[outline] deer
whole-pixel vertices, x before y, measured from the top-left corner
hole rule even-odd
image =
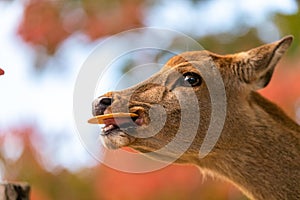
[[[277,64],[293,41],[293,36],[286,36],[280,40],[241,52],[225,55],[220,55],[206,50],[185,52],[174,56],[167,61],[160,71],[141,83],[126,89],[118,91],[112,91],[98,97],[92,103],[92,112],[94,116],[103,116],[109,114],[126,112],[135,113],[134,117],[104,120],[104,126],[100,135],[103,145],[109,149],[116,149],[124,147],[129,147],[141,153],[162,161],[166,161],[172,158],[175,163],[196,165],[203,173],[208,173],[221,178],[230,182],[243,192],[249,198],[255,200],[281,200],[285,199],[292,200],[300,199],[300,126],[294,121],[279,107],[257,92],[268,85]],[[210,68],[211,64],[216,68],[223,82],[226,101],[226,114],[219,138],[211,150],[203,157],[199,156],[199,150],[205,138],[212,117],[212,103],[207,81],[202,75],[203,69]],[[169,151],[158,151],[172,141],[176,136],[182,119],[186,119],[183,133]],[[189,144],[186,150],[181,154],[172,153],[188,143]],[[164,112],[157,112],[154,118],[151,109],[158,105]],[[155,122],[164,121],[163,125],[158,131]],[[212,72],[208,74],[213,81],[216,73]],[[180,102],[186,102],[183,107]],[[152,152],[159,152],[154,154],[147,154]],[[193,130],[197,130],[194,136]]]

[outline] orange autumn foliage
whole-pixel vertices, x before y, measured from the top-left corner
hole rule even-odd
[[[44,46],[48,54],[54,54],[61,43],[75,32],[80,32],[88,36],[88,39],[95,40],[101,37],[113,34],[132,28],[142,27],[143,16],[141,12],[143,1],[122,1],[122,3],[115,1],[82,1],[82,7],[72,1],[63,1],[31,0],[26,4],[22,19],[19,25],[18,32],[22,39],[33,46]]]

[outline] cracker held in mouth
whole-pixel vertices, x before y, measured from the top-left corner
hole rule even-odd
[[[134,113],[110,113],[112,114],[99,115],[92,118],[88,120],[88,123],[95,124],[105,124],[104,120],[120,118],[126,118],[137,117],[138,115]]]

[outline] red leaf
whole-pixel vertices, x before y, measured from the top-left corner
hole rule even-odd
[[[62,20],[61,19],[61,8],[60,4],[48,1],[30,1],[30,3],[26,6],[21,24],[19,26],[18,33],[23,39],[25,41],[33,45],[40,45],[45,46],[49,54],[53,54],[61,42],[67,38],[70,34],[64,29]]]

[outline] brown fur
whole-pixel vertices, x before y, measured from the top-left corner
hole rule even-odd
[[[257,93],[256,90],[267,86],[271,78],[276,64],[292,42],[292,37],[286,37],[282,40],[247,51],[231,55],[222,56],[206,51],[187,52],[174,57],[169,60],[161,71],[147,80],[131,88],[121,91],[108,93],[104,96],[112,97],[113,101],[112,105],[108,108],[109,112],[120,112],[125,111],[136,112],[144,120],[144,124],[137,128],[130,128],[126,131],[122,130],[103,137],[104,145],[110,148],[118,148],[124,146],[129,146],[141,152],[151,152],[161,149],[174,139],[178,131],[182,117],[186,124],[184,135],[180,136],[178,142],[167,150],[147,155],[163,161],[168,161],[172,158],[176,157],[183,146],[189,145],[188,149],[175,161],[179,163],[192,163],[204,170],[229,180],[244,192],[249,198],[259,200],[274,199],[283,200],[300,199],[300,127],[292,120],[278,107]],[[195,65],[209,66],[213,63],[219,71],[222,77],[226,91],[227,105],[226,119],[221,136],[211,152],[205,158],[199,159],[199,150],[203,141],[210,122],[211,112],[211,101],[206,80],[200,86],[192,88],[178,85],[180,75],[191,71],[200,74],[191,64]],[[158,103],[166,112],[156,112],[157,116],[150,119],[151,108]],[[155,125],[165,117],[166,122],[160,131]],[[148,137],[138,137],[142,134],[157,133]],[[195,123],[197,132],[195,139],[192,134]],[[188,104],[180,105],[179,98],[183,99]],[[192,94],[196,94],[197,102],[193,102]],[[215,80],[212,72],[208,79]],[[199,110],[192,108],[192,105],[198,105]],[[183,111],[188,111],[186,116]]]

